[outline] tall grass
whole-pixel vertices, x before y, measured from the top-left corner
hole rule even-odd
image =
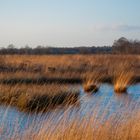
[[[140,129],[139,120],[128,120],[126,124],[117,122],[118,123],[113,125],[114,118],[113,120],[109,120],[103,124],[101,125],[98,125],[99,121],[93,124],[93,120],[89,120],[89,122],[87,122],[83,120],[79,122],[78,120],[73,122],[70,124],[69,124],[67,128],[63,129],[63,126],[57,126],[53,132],[49,131],[50,132],[46,132],[45,130],[40,130],[40,132],[31,136],[30,134],[29,139],[33,139],[37,140],[41,139],[42,140],[61,140],[59,139],[66,140],[139,140],[140,138],[140,133],[139,135]],[[25,136],[26,140],[27,139],[29,138]],[[95,125],[95,126],[92,126],[92,124]],[[96,126],[97,124],[98,126]]]
[[[82,79],[84,87],[87,91],[94,91],[98,90],[100,83],[106,78],[112,81],[114,85],[114,90],[117,92],[126,92],[128,87],[132,82],[135,78],[140,76],[140,58],[137,54],[137,56],[126,55],[128,56],[114,55],[97,55],[93,56],[81,55],[71,55],[55,56],[51,55],[47,56],[26,56],[1,56],[0,61],[0,81],[4,80],[8,81],[19,78],[19,83],[14,84],[10,84],[6,83],[0,84],[0,104],[12,105],[17,107],[23,111],[33,111],[36,113],[39,111],[43,112],[60,105],[69,107],[69,105],[73,104],[75,105],[78,100],[79,96],[79,90],[74,90],[58,81],[62,79],[72,79],[76,78],[78,79]],[[86,115],[84,119],[79,118],[79,114],[72,122],[67,122],[67,112],[62,118],[56,125],[52,125],[50,121],[42,123],[40,130],[36,132],[33,127],[26,130],[21,136],[17,133],[18,129],[16,129],[9,137],[5,135],[9,139],[44,140],[140,140],[140,116],[139,112],[131,113],[124,110],[120,113],[117,112],[110,117],[105,121],[103,121],[108,112],[106,106],[104,110],[105,113],[98,117],[96,116],[99,112],[98,107],[95,107],[91,116]],[[44,77],[51,78],[57,78],[58,80],[56,84],[40,84],[31,82],[26,84],[20,83],[20,81],[26,78],[32,80],[36,78],[37,80]],[[2,135],[4,130],[1,127],[0,135]]]
[[[79,91],[78,87],[77,89],[72,88],[68,85],[51,84],[49,85],[22,85],[16,84],[18,85],[0,85],[0,103],[3,104],[9,105],[9,104],[17,107],[21,110],[26,111],[40,111],[45,110],[43,111],[62,105],[66,105],[73,104],[78,101],[79,95]]]
[[[108,107],[106,105],[104,108],[104,112],[101,116],[97,116],[100,110],[98,110],[98,106],[95,106],[97,107],[93,109],[93,113],[89,115],[88,113],[84,118],[81,118],[77,115],[73,120],[69,121],[67,121],[68,117],[69,117],[66,110],[63,117],[55,124],[52,121],[53,118],[47,120],[47,121],[40,123],[42,124],[39,130],[35,131],[34,127],[39,124],[37,124],[32,126],[27,129],[20,135],[16,132],[18,132],[17,127],[16,130],[9,136],[11,137],[6,136],[4,137],[8,139],[21,140],[72,140],[139,140],[140,138],[140,115],[139,110],[131,112],[128,112],[128,110],[123,110],[123,112],[116,112],[110,116],[110,117],[105,120],[104,119],[106,118],[107,112]],[[2,133],[1,131],[0,134]]]
[[[131,66],[130,66],[128,62],[124,61],[123,61],[118,64],[117,65],[116,69],[114,69],[114,91],[118,93],[122,93],[125,92],[123,93],[127,92],[127,90],[128,86],[132,84],[133,82],[134,73]]]
[[[81,79],[85,82],[84,75],[88,74],[88,77],[93,77],[94,73],[95,73],[101,77],[101,81],[103,79],[104,81],[104,77],[108,78],[112,78],[114,69],[118,66],[117,65],[125,60],[131,66],[133,71],[134,71],[134,78],[140,76],[140,59],[139,55],[68,55],[56,56],[52,55],[44,56],[28,56],[24,55],[20,56],[18,55],[14,55],[16,56],[0,56],[0,80],[3,79],[8,79],[8,80],[16,78],[20,78],[21,80],[27,78],[27,79],[40,78],[42,77],[63,79],[67,78],[74,79]],[[50,68],[55,69],[54,71],[50,71]],[[95,75],[94,78],[96,77]]]
[[[97,92],[98,90],[100,85],[100,81],[102,77],[102,74],[100,74],[96,72],[91,72],[93,73],[87,73],[83,76],[85,80],[84,81],[83,87],[84,87],[85,92]]]

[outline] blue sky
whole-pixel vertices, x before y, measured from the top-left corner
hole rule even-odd
[[[75,46],[112,45],[113,41],[118,38],[123,36],[132,39],[140,39],[140,0],[0,0],[0,47],[6,46],[11,43],[16,45],[17,47],[21,47],[27,44],[32,47],[39,45],[44,45],[68,47]]]

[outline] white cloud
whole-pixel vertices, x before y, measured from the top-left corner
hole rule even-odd
[[[140,31],[140,26],[134,25],[120,24],[116,25],[97,25],[93,26],[93,29],[97,31],[116,31],[123,32],[126,31],[124,32],[133,31]]]
[[[140,31],[140,26],[132,25],[118,25],[117,27],[116,25],[116,30],[125,31]]]

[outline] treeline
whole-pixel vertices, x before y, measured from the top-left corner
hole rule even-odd
[[[129,40],[123,37],[119,39],[115,41],[114,42],[114,43],[112,47],[112,52],[118,54],[118,53],[129,54],[140,54],[140,41],[136,40]]]
[[[16,54],[23,55],[21,54],[34,55],[38,55],[53,54],[57,54],[55,55],[62,54],[96,54],[100,53],[103,54],[107,54],[112,52],[112,48],[110,47],[105,47],[107,46],[101,47],[81,47],[65,48],[51,47],[47,47],[39,46],[35,48],[26,47],[24,48],[16,48],[12,45],[10,45],[10,47],[0,49],[0,53],[1,55],[8,54],[13,55],[11,54]]]
[[[51,47],[37,46],[36,48],[32,48],[28,46],[27,46],[23,48],[17,48],[13,45],[12,44],[10,45],[6,48],[1,48],[0,51],[0,55],[4,55],[8,54],[11,55],[16,54],[23,55],[21,54],[33,55],[37,55],[54,54],[58,55],[61,54],[121,54],[119,53],[128,54],[140,54],[140,41],[132,40],[127,40],[127,39],[123,37],[119,39],[113,42],[115,43],[111,46],[95,47],[96,46],[88,47],[75,47],[71,48],[65,47],[66,48]]]

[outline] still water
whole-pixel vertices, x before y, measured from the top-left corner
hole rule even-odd
[[[87,117],[88,121],[88,117],[92,117],[94,115],[95,118],[100,118],[98,117],[104,116],[101,121],[104,121],[114,114],[121,115],[123,115],[123,112],[127,113],[127,117],[132,117],[132,114],[136,112],[136,111],[140,111],[140,82],[139,84],[133,85],[129,87],[127,93],[122,94],[118,94],[114,93],[113,86],[108,84],[102,84],[98,92],[93,94],[89,93],[85,93],[81,86],[77,88],[80,88],[80,95],[79,99],[75,105],[72,105],[66,108],[67,107],[60,107],[54,110],[51,110],[45,113],[27,113],[21,112],[17,109],[13,107],[1,106],[0,107],[0,132],[2,129],[2,134],[5,135],[12,135],[12,134],[15,130],[19,133],[20,133],[27,129],[31,126],[34,125],[34,129],[39,129],[43,122],[43,124],[51,121],[55,124],[59,122],[64,116],[64,115],[67,116],[67,121],[69,121],[77,117],[80,119]]]

